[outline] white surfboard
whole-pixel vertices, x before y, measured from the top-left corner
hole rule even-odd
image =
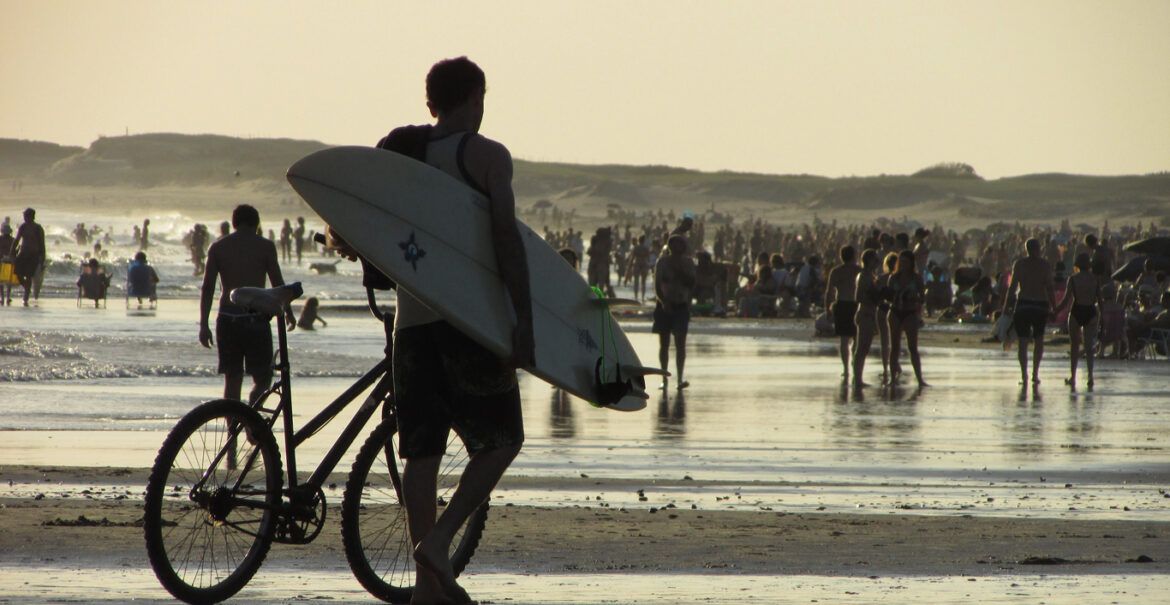
[[[298,161],[287,172],[289,183],[324,220],[369,261],[468,336],[501,357],[511,354],[511,337],[515,319],[504,284],[499,277],[490,232],[489,202],[485,197],[440,170],[397,153],[366,147],[337,147],[316,152]],[[585,280],[532,229],[517,221],[528,259],[536,346],[536,366],[526,371],[583,399],[615,410],[632,411],[644,408],[647,397],[643,376],[661,371],[644,367],[606,304],[600,304]],[[615,402],[606,402],[596,376],[600,358],[604,384],[618,381],[629,382],[630,392]]]

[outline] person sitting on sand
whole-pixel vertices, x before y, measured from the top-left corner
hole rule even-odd
[[[824,309],[830,312],[833,319],[834,333],[839,339],[839,353],[843,368],[841,376],[847,383],[849,376],[851,352],[851,342],[856,338],[857,328],[855,321],[858,305],[855,295],[858,275],[862,271],[856,262],[856,249],[852,246],[845,246],[840,249],[839,255],[842,263],[832,269],[827,279],[824,298]]]
[[[558,254],[567,261],[574,270],[578,270],[579,266],[579,262],[576,253],[572,248],[565,247],[558,250]]]
[[[1088,375],[1087,386],[1092,389],[1094,382],[1093,374],[1094,366],[1094,347],[1100,319],[1099,305],[1100,295],[1097,278],[1091,273],[1091,262],[1089,254],[1081,253],[1076,258],[1074,264],[1075,273],[1068,277],[1064,293],[1055,309],[1056,313],[1071,303],[1071,310],[1068,316],[1068,328],[1070,336],[1070,376],[1064,382],[1075,388],[1076,376],[1082,341],[1085,349],[1088,353],[1086,362]]]
[[[950,281],[941,266],[931,264],[929,268],[929,274],[931,278],[927,284],[925,309],[928,317],[933,316],[934,312],[949,308],[952,303],[953,295]]]
[[[1032,384],[1040,384],[1039,369],[1043,357],[1045,329],[1048,316],[1055,303],[1055,298],[1051,265],[1041,257],[1041,246],[1039,240],[1030,237],[1025,243],[1026,256],[1016,261],[1011,272],[1011,279],[1006,293],[1005,300],[1015,296],[1016,300],[1013,323],[1019,342],[1018,356],[1021,372],[1021,384],[1028,383],[1028,344],[1031,339],[1035,339],[1032,369]],[[1007,312],[1006,302],[1003,311]]]
[[[323,327],[327,327],[327,323],[319,314],[319,301],[317,297],[309,297],[306,301],[299,319],[297,325],[300,329],[307,330],[315,330],[314,324],[319,321]]]

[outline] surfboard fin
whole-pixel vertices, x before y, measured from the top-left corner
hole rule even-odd
[[[591,304],[609,307],[624,307],[633,306],[638,307],[643,306],[641,302],[633,299],[615,298],[593,298],[589,300]]]
[[[645,382],[642,375],[634,373],[631,378],[623,380],[622,373],[624,368],[619,364],[614,364],[615,378],[614,382],[603,382],[601,374],[603,368],[604,358],[598,357],[595,367],[595,389],[598,395],[598,405],[602,407],[611,406],[618,403],[621,399],[629,395],[641,396],[637,393],[645,391]]]
[[[656,375],[669,377],[671,373],[660,368],[626,365],[620,366],[621,372],[631,376],[639,376]]]

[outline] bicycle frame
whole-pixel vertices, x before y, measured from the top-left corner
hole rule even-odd
[[[392,315],[383,314],[377,307],[373,291],[368,289],[367,294],[370,310],[383,324],[387,339],[386,356],[298,431],[294,428],[291,383],[291,366],[288,356],[287,330],[282,318],[278,318],[278,349],[273,367],[279,372],[279,378],[254,401],[249,403],[249,407],[268,416],[266,422],[272,430],[283,415],[284,447],[287,479],[286,490],[292,504],[296,504],[295,497],[304,488],[319,490],[381,404],[387,400],[392,390],[392,378],[390,354],[392,347]],[[295,448],[315,434],[349,405],[363,392],[376,382],[376,385],[307,481],[298,484]],[[228,445],[213,461],[212,468],[218,465],[225,455],[233,455],[234,446]],[[279,394],[279,402],[275,408],[265,408],[264,404],[272,394]],[[235,498],[235,504],[257,506],[254,501]],[[258,452],[244,462],[244,468],[251,467]],[[384,417],[388,417],[393,413],[387,405],[384,409]],[[191,489],[193,494],[198,490],[203,480]],[[232,441],[238,436],[239,429],[235,429]],[[245,479],[242,473],[238,481]],[[395,480],[396,490],[400,488]]]

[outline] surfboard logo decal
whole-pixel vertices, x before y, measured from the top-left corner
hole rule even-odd
[[[412,231],[407,241],[400,242],[399,246],[404,252],[404,259],[411,264],[414,271],[417,271],[417,261],[425,257],[426,253],[415,241],[415,232]]]
[[[586,329],[578,329],[577,332],[579,344],[586,348],[587,351],[594,351],[599,349],[599,347],[589,331]]]

